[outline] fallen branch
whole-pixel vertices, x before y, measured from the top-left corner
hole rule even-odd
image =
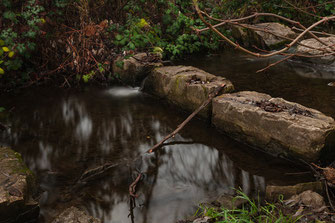
[[[291,55],[289,56],[284,58],[271,64],[264,68],[257,71],[255,72],[258,73],[262,72],[270,68],[271,67],[276,65],[289,59],[293,57],[295,55]]]
[[[309,31],[314,34],[326,36],[335,37],[335,35],[329,33],[314,31]],[[303,32],[304,30],[293,26],[292,29],[293,30],[300,31],[298,32]]]
[[[108,162],[102,165],[88,170],[84,172],[81,176],[78,181],[78,183],[85,183],[89,181],[93,180],[105,173],[112,168],[120,165],[118,162],[117,164]]]
[[[328,200],[329,203],[331,207],[333,212],[335,211],[335,209],[330,196],[329,191],[329,189],[326,178],[325,180],[323,180],[325,187],[326,192]]]
[[[170,138],[175,136],[190,120],[204,108],[209,104],[212,100],[225,86],[225,84],[222,84],[222,85],[215,89],[215,91],[209,95],[207,100],[203,102],[203,104],[197,109],[183,122],[171,133],[168,135],[162,140],[147,151],[147,153],[151,153],[153,152],[160,147],[161,147],[164,142]]]

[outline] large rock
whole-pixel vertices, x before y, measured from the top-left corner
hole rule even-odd
[[[266,188],[266,199],[269,201],[274,201],[278,200],[279,196],[283,196],[283,199],[287,199],[295,195],[297,195],[303,192],[308,190],[313,191],[319,193],[323,193],[323,186],[322,182],[318,181],[319,182],[314,182],[302,183],[294,185],[285,186],[269,185]]]
[[[159,56],[155,54],[139,53],[128,58],[120,57],[115,60],[113,64],[113,70],[114,74],[122,83],[127,84],[132,86],[139,85],[142,81],[149,73],[153,68],[157,67],[162,66]]]
[[[29,170],[23,162],[21,156],[19,154],[8,148],[0,147],[0,222],[27,222],[33,219],[37,219],[39,212],[39,206],[37,202],[32,199],[33,194],[36,191],[35,178],[31,171]]]
[[[310,190],[308,190],[296,195],[293,196],[286,202],[291,204],[289,205],[294,205],[298,204],[310,207],[315,210],[319,209],[326,206],[324,199],[321,195],[317,193]]]
[[[286,101],[280,98],[272,98],[269,95],[256,92],[245,91],[232,94],[227,94],[217,97],[213,101],[213,114],[212,121],[215,126],[229,134],[236,139],[262,149],[275,155],[296,156],[304,159],[308,161],[314,161],[319,159],[321,151],[330,152],[334,152],[335,132],[335,123],[333,118],[327,116],[316,110],[305,107],[299,104]]]
[[[322,54],[326,53],[327,54],[328,53],[322,50],[317,50],[318,47],[320,49],[328,50],[328,52],[334,51],[335,47],[335,37],[320,37],[319,39],[326,44],[332,46],[332,48],[326,46],[317,40],[313,38],[312,39],[308,39],[301,41],[301,44],[309,46],[316,49],[312,49],[308,47],[300,45],[299,44],[297,48],[296,51],[297,54],[305,54],[313,56]],[[314,63],[330,64],[334,63],[335,59],[335,55],[329,55],[327,56],[311,58],[304,58],[304,59]]]
[[[91,216],[90,216],[83,211],[82,211],[77,208],[72,206],[73,207],[71,207],[67,209],[58,216],[52,223],[99,223],[102,222],[98,219]]]
[[[282,46],[289,41],[284,38],[294,38],[296,35],[296,33],[286,26],[279,23],[261,23],[253,25],[243,24],[243,25],[251,29],[238,26],[234,26],[232,29],[232,34],[234,38],[240,40],[244,46],[249,47],[255,45],[261,48],[276,48]],[[274,35],[270,33],[276,34]]]
[[[215,76],[197,68],[189,66],[167,66],[163,67],[155,68],[151,73],[145,83],[144,90],[148,91],[153,94],[167,99],[172,103],[177,105],[183,109],[192,112],[196,109],[207,99],[209,94],[215,90],[219,86],[226,84],[223,92],[231,92],[234,88],[231,82],[223,77]],[[199,113],[203,117],[209,117],[210,109],[211,105]]]

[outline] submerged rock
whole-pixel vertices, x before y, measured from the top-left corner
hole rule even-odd
[[[333,52],[335,47],[334,48],[335,42],[335,37],[320,37],[319,39],[326,44],[333,47],[328,47],[323,44],[314,38],[308,39],[301,41],[301,44],[309,46],[313,48],[320,48],[326,50],[326,52],[321,50],[313,49],[306,47],[307,46],[298,45],[296,52],[298,54],[305,54],[313,56],[323,54],[329,52]],[[304,59],[317,64],[319,63],[324,64],[330,64],[334,63],[335,59],[335,55],[328,55],[328,56],[309,58],[304,58]]]
[[[17,153],[10,149],[5,147],[0,147],[0,222],[27,222],[37,218],[39,214],[39,206],[37,202],[32,198],[36,190],[35,179],[34,175],[32,173],[26,166],[23,162],[21,157],[19,153]]]
[[[251,25],[243,24],[244,26],[252,28],[250,29],[245,28],[238,26],[234,26],[232,29],[232,34],[235,39],[242,41],[243,45],[247,47],[252,47],[250,46],[255,45],[261,48],[274,48],[279,47],[290,41],[285,38],[295,38],[296,33],[286,26],[279,23],[258,23],[260,24]],[[266,32],[259,30],[264,30],[268,32]],[[270,33],[276,34],[274,35]],[[251,29],[254,28],[255,30]]]
[[[67,209],[58,216],[52,223],[99,223],[102,222],[98,219],[88,215],[88,214],[83,211],[82,211],[77,208],[72,206],[73,207],[71,207]]]
[[[330,152],[334,152],[335,132],[335,123],[333,118],[327,116],[316,110],[308,108],[296,103],[290,102],[280,98],[273,98],[269,95],[256,92],[245,91],[232,94],[226,94],[213,99],[213,114],[212,121],[215,126],[227,133],[236,139],[262,149],[274,155],[292,156],[304,159],[308,161],[314,161],[319,159],[322,151],[326,154],[331,154]],[[332,158],[328,155],[328,158]]]
[[[196,109],[207,99],[209,94],[213,92],[215,89],[225,83],[224,93],[231,92],[234,88],[231,82],[223,77],[215,76],[197,68],[189,66],[166,66],[164,67],[155,68],[151,73],[145,83],[144,90],[148,91],[153,94],[167,99],[172,103],[177,105],[183,109],[192,112]],[[202,117],[209,117],[210,110],[211,110],[209,105],[208,107],[199,113]]]
[[[322,182],[318,181],[319,182],[310,182],[287,186],[282,186],[268,185],[266,188],[266,199],[269,201],[273,201],[278,200],[279,196],[283,196],[283,199],[287,199],[295,195],[297,195],[305,191],[310,190],[318,193],[322,193],[323,191],[323,187]]]
[[[115,60],[113,64],[113,70],[114,74],[122,83],[127,84],[132,86],[139,85],[145,78],[153,68],[157,67],[162,66],[159,56],[155,54],[139,53],[128,58],[120,57]]]

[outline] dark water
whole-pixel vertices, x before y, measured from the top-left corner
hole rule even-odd
[[[74,205],[86,208],[90,214],[101,219],[105,222],[122,223],[132,222],[129,216],[129,196],[128,187],[135,178],[138,171],[144,172],[145,176],[138,186],[137,207],[133,210],[134,222],[163,223],[171,223],[195,213],[198,203],[223,193],[232,194],[235,188],[241,187],[245,193],[253,196],[264,189],[268,184],[285,185],[311,180],[307,175],[292,175],[287,173],[300,172],[304,170],[287,161],[272,157],[236,142],[219,133],[204,121],[194,119],[174,138],[168,141],[169,144],[153,155],[142,155],[152,146],[173,130],[185,119],[187,115],[160,101],[135,89],[119,88],[89,88],[79,90],[63,90],[55,88],[40,88],[30,89],[14,96],[6,95],[0,97],[1,105],[7,109],[7,113],[0,115],[0,121],[11,126],[9,131],[0,133],[0,144],[9,145],[15,150],[21,153],[29,168],[36,174],[43,191],[41,198],[41,215],[40,222],[49,222],[59,210]],[[263,66],[264,61],[258,61],[233,54],[199,60],[195,59],[189,63],[211,72],[223,75],[231,79],[238,89],[256,90],[279,96],[311,106],[331,115],[335,114],[333,102],[335,88],[327,87],[328,79],[302,77],[288,68],[282,67],[271,70],[266,74],[254,74],[255,71]],[[119,164],[86,184],[77,184],[78,178],[87,170],[106,163]]]
[[[335,81],[335,66],[314,65],[307,63],[289,60],[272,67],[265,72],[257,73],[255,72],[266,67],[270,64],[283,58],[279,56],[269,59],[256,58],[236,51],[232,52],[229,51],[220,55],[215,55],[208,57],[194,57],[180,63],[184,65],[191,65],[202,69],[208,72],[218,75],[223,76],[232,81],[237,91],[246,90],[256,91],[269,94],[273,97],[281,97],[287,100],[300,103],[308,107],[317,109],[330,116],[335,117],[335,87],[328,86],[328,83]]]
[[[290,163],[270,157],[231,140],[220,134],[200,120],[194,120],[178,135],[171,142],[181,142],[164,147],[158,154],[137,158],[176,127],[187,116],[149,96],[132,89],[120,88],[102,89],[88,88],[83,91],[62,91],[58,89],[34,89],[14,97],[8,96],[0,100],[6,108],[14,107],[6,122],[11,128],[10,132],[2,134],[1,142],[10,145],[22,154],[29,168],[36,173],[44,192],[41,198],[42,215],[40,223],[50,220],[56,211],[74,204],[84,206],[93,215],[107,222],[130,222],[129,209],[128,187],[136,175],[136,169],[145,172],[146,176],[139,186],[137,203],[140,207],[135,208],[135,222],[157,222],[168,223],[193,214],[198,202],[221,193],[233,193],[232,188],[241,187],[247,194],[255,194],[257,190],[264,190],[266,184],[288,184],[298,182],[297,176],[289,176],[284,173],[300,171]],[[107,162],[120,163],[121,165],[111,169],[102,177],[79,187],[70,193],[70,189],[85,170],[98,166]]]

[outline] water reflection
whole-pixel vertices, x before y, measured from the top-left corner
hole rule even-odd
[[[154,222],[169,223],[193,214],[198,203],[222,193],[233,194],[233,188],[240,187],[250,195],[257,194],[259,190],[264,190],[266,184],[289,184],[302,180],[296,178],[285,176],[284,172],[295,172],[297,167],[282,160],[273,158],[230,140],[198,120],[192,121],[179,135],[167,142],[165,147],[154,155],[143,155],[148,149],[163,138],[185,119],[185,115],[174,111],[169,107],[135,89],[120,88],[104,90],[89,88],[80,92],[69,92],[45,89],[40,89],[18,97],[5,96],[2,100],[5,106],[16,105],[16,111],[4,122],[11,125],[11,130],[1,135],[0,144],[8,144],[21,153],[26,163],[37,175],[40,184],[44,192],[40,200],[42,217],[39,222],[49,222],[59,210],[71,205],[83,206],[94,216],[100,218],[105,222],[132,222],[129,216],[129,196],[128,187],[140,170],[145,176],[138,188],[137,206],[134,210],[135,223]],[[78,180],[85,171],[109,162],[119,164],[95,179],[79,185]]]

